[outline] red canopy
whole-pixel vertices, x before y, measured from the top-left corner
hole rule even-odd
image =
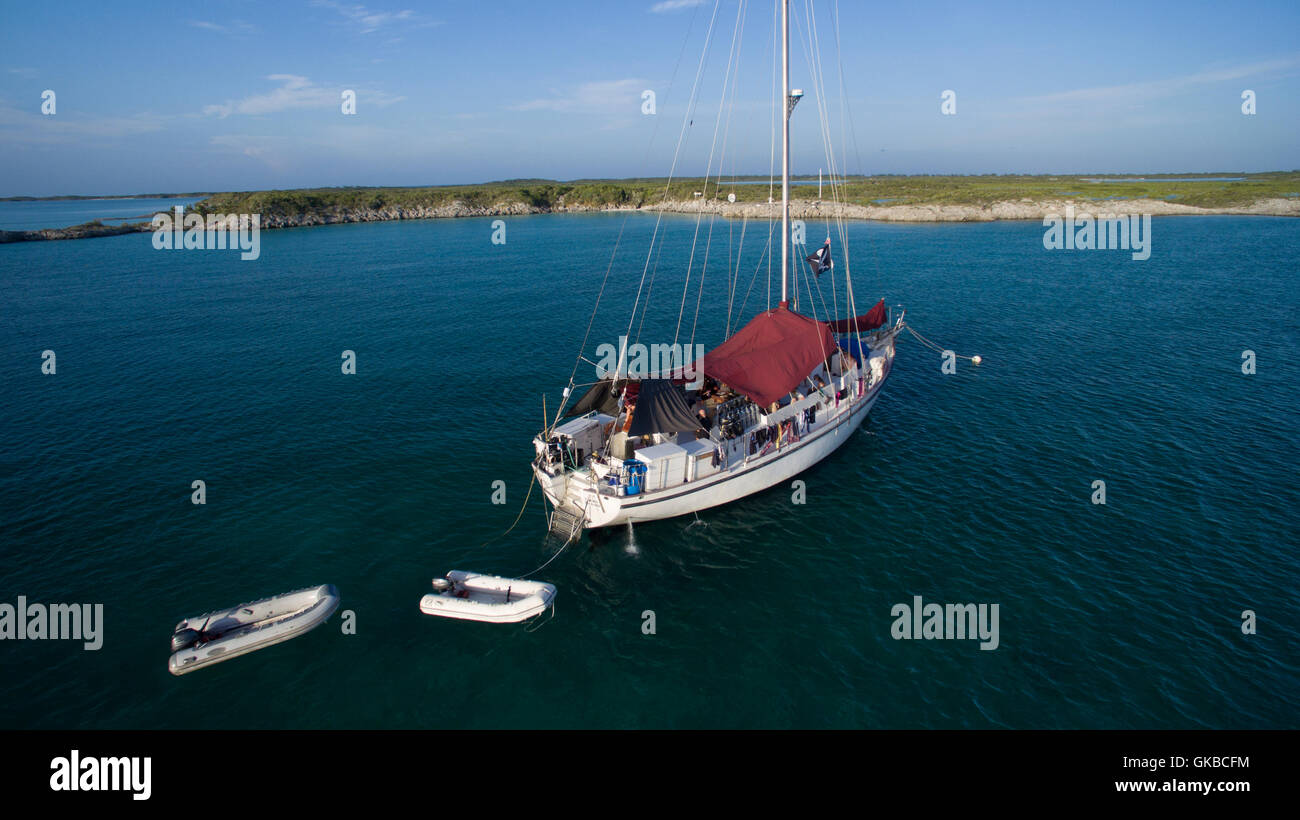
[[[744,394],[761,406],[768,405],[790,392],[802,382],[818,364],[828,359],[836,349],[836,342],[828,325],[781,307],[758,315],[721,345],[705,355],[704,373]]]
[[[837,333],[850,333],[860,331],[872,330],[885,324],[887,320],[887,314],[884,299],[881,299],[868,313],[852,319],[837,320],[829,323],[830,329]]]

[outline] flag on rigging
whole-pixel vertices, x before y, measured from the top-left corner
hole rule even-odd
[[[806,261],[811,265],[812,271],[818,277],[823,273],[833,268],[833,262],[831,258],[830,247],[830,238],[828,237],[823,247],[813,254],[807,257]]]

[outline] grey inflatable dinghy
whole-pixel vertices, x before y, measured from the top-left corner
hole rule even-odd
[[[172,655],[169,661],[169,672],[180,675],[282,642],[306,633],[325,622],[338,607],[340,599],[337,590],[331,583],[299,590],[247,603],[225,610],[211,612],[181,621],[176,627],[171,640]]]

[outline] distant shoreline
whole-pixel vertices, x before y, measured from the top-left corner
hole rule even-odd
[[[831,201],[832,187],[827,183],[820,201],[812,184],[792,187],[791,216],[797,219],[834,219],[923,223],[1040,220],[1069,208],[1097,216],[1148,214],[1155,216],[1194,215],[1254,215],[1300,217],[1300,172],[1240,174],[1230,180],[1223,172],[1207,175],[977,176],[850,177],[838,184],[839,203]],[[348,188],[281,190],[211,194],[188,209],[199,214],[259,214],[262,229],[421,219],[511,216],[533,214],[643,211],[717,215],[734,219],[765,219],[779,217],[779,203],[768,203],[769,187],[735,180],[590,180],[567,183],[544,180],[524,180],[468,186],[444,186],[425,188]],[[62,228],[0,232],[0,243],[101,237],[150,230],[149,221],[106,225],[96,222]],[[129,199],[137,197],[84,197],[88,199]],[[5,201],[37,201],[33,198],[10,198]],[[142,198],[173,198],[169,194]]]
[[[44,196],[16,196],[0,197],[0,202],[33,202],[56,201],[84,201],[109,200],[202,198],[211,196],[216,192],[191,192],[189,193],[153,193],[122,195],[66,195]]]
[[[835,205],[791,202],[791,219],[823,220],[841,218],[845,220],[904,223],[956,223],[1043,220],[1050,215],[1063,216],[1067,207],[1097,217],[1143,214],[1157,216],[1240,215],[1300,217],[1300,199],[1271,199],[1240,207],[1201,208],[1154,200],[1098,203],[1056,202],[998,202],[986,207],[957,205],[881,206],[841,205],[837,216]],[[546,208],[512,203],[486,207],[469,207],[455,203],[434,209],[396,209],[351,211],[340,213],[314,213],[263,218],[260,227],[267,230],[301,227],[413,220],[578,213],[659,212],[685,214],[714,214],[730,219],[755,219],[780,218],[777,209],[765,205],[719,202],[669,202],[662,205]],[[152,231],[150,221],[111,225],[86,224],[64,228],[23,231],[0,231],[0,244],[33,241],[94,238]]]

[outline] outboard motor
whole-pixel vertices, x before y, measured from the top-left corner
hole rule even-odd
[[[432,581],[432,585],[434,590],[439,593],[444,593],[452,589],[453,585],[452,582],[445,578],[437,578]]]
[[[176,631],[173,635],[171,641],[171,648],[173,653],[186,649],[197,644],[201,636],[200,632],[192,628],[187,628]]]

